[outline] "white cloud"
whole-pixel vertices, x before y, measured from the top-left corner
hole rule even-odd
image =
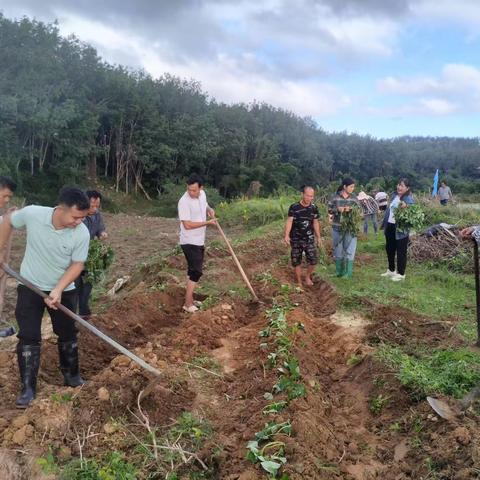
[[[420,76],[409,78],[399,78],[391,76],[385,78],[378,81],[377,86],[379,91],[383,93],[389,93],[403,95],[416,95],[436,93],[449,94],[455,95],[472,93],[476,94],[480,94],[480,69],[470,65],[460,64],[447,64],[442,69],[437,78],[430,76]]]
[[[129,49],[139,41],[132,34],[125,35],[125,33],[114,29],[105,24],[100,21],[94,21],[74,15],[68,13],[63,11],[58,11],[57,16],[59,23],[59,28],[60,32],[63,36],[67,36],[73,34],[84,42],[91,43],[104,48]]]
[[[435,79],[427,77],[419,77],[408,79],[400,79],[390,76],[377,81],[377,88],[379,92],[387,94],[410,95],[418,95],[426,92],[435,91],[438,87],[438,83]]]
[[[480,69],[470,65],[460,64],[446,64],[437,77],[429,76],[420,76],[409,78],[386,77],[377,82],[377,88],[380,93],[405,97],[410,97],[407,106],[401,107],[402,113],[408,113],[439,116],[447,115],[459,112],[480,112]]]
[[[450,24],[453,22],[466,26],[473,27],[478,27],[480,24],[480,2],[477,0],[424,0],[420,1],[411,1],[411,11],[414,16],[421,19],[434,19],[447,22]]]
[[[418,108],[413,107],[414,113],[416,109],[418,114],[419,113],[428,115],[441,116],[447,115],[453,113],[458,109],[457,105],[453,103],[443,99],[435,98],[421,98],[418,104]]]
[[[227,3],[207,2],[205,9],[219,23],[235,24],[243,34],[247,34],[250,44],[259,47],[266,42],[276,42],[282,45],[286,54],[290,52],[329,52],[351,57],[368,55],[377,56],[389,56],[398,37],[399,23],[385,16],[373,17],[367,9],[360,9],[356,15],[343,15],[328,5],[317,2],[297,0],[294,5],[290,2],[277,0],[263,2],[244,0],[237,3]]]
[[[385,56],[389,56],[393,53],[393,49],[398,31],[398,25],[387,19],[381,20],[363,17],[348,19],[341,19],[333,17],[322,19],[320,24],[326,29],[335,40],[335,47],[352,54]]]
[[[280,78],[273,78],[242,69],[242,65],[237,63],[236,59],[222,54],[214,61],[207,63],[191,62],[182,66],[170,64],[151,51],[144,59],[144,68],[155,76],[159,76],[165,72],[169,72],[182,77],[193,78],[200,81],[207,92],[219,101],[230,103],[242,102],[249,103],[254,100],[268,103],[292,111],[297,115],[319,117],[336,113],[350,104],[350,98],[339,89],[332,85],[322,81],[300,82],[294,82]]]

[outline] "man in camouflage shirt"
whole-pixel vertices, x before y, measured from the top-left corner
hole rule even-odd
[[[314,197],[314,189],[308,185],[302,188],[302,197],[300,201],[291,205],[288,212],[288,217],[285,230],[285,243],[291,246],[291,262],[295,270],[295,274],[298,285],[302,287],[302,262],[303,252],[305,254],[307,265],[307,272],[305,280],[305,285],[309,286],[314,285],[311,276],[317,263],[317,246],[321,243],[318,207],[313,203]]]

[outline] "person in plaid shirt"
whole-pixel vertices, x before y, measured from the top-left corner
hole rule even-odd
[[[344,278],[351,278],[353,273],[353,267],[357,241],[357,236],[350,233],[341,233],[341,216],[343,212],[347,212],[359,204],[357,197],[354,193],[355,183],[353,179],[349,178],[345,178],[335,194],[328,203],[328,211],[332,227],[332,237],[337,276]]]
[[[379,207],[377,203],[374,198],[361,191],[358,195],[358,199],[362,208],[363,213],[364,217],[364,221],[363,230],[365,234],[368,234],[368,222],[371,218],[373,228],[376,235],[378,232],[378,227],[377,216],[379,211]]]

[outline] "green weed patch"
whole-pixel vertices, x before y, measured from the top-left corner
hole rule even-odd
[[[383,345],[377,352],[377,357],[396,371],[396,376],[409,391],[413,398],[420,400],[433,393],[443,393],[457,398],[461,397],[473,387],[480,382],[480,355],[466,349],[450,350],[436,350],[429,354],[421,354],[417,357],[406,354],[398,347]]]

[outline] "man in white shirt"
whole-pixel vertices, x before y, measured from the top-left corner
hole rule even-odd
[[[187,181],[187,190],[178,203],[178,214],[180,222],[180,245],[186,258],[188,266],[188,277],[186,289],[185,300],[183,310],[189,313],[193,313],[198,310],[199,302],[195,302],[193,298],[193,293],[202,274],[203,267],[206,226],[215,224],[215,212],[207,203],[206,195],[203,189],[203,182],[200,176],[196,174],[192,174]],[[212,218],[207,221],[207,215]]]

